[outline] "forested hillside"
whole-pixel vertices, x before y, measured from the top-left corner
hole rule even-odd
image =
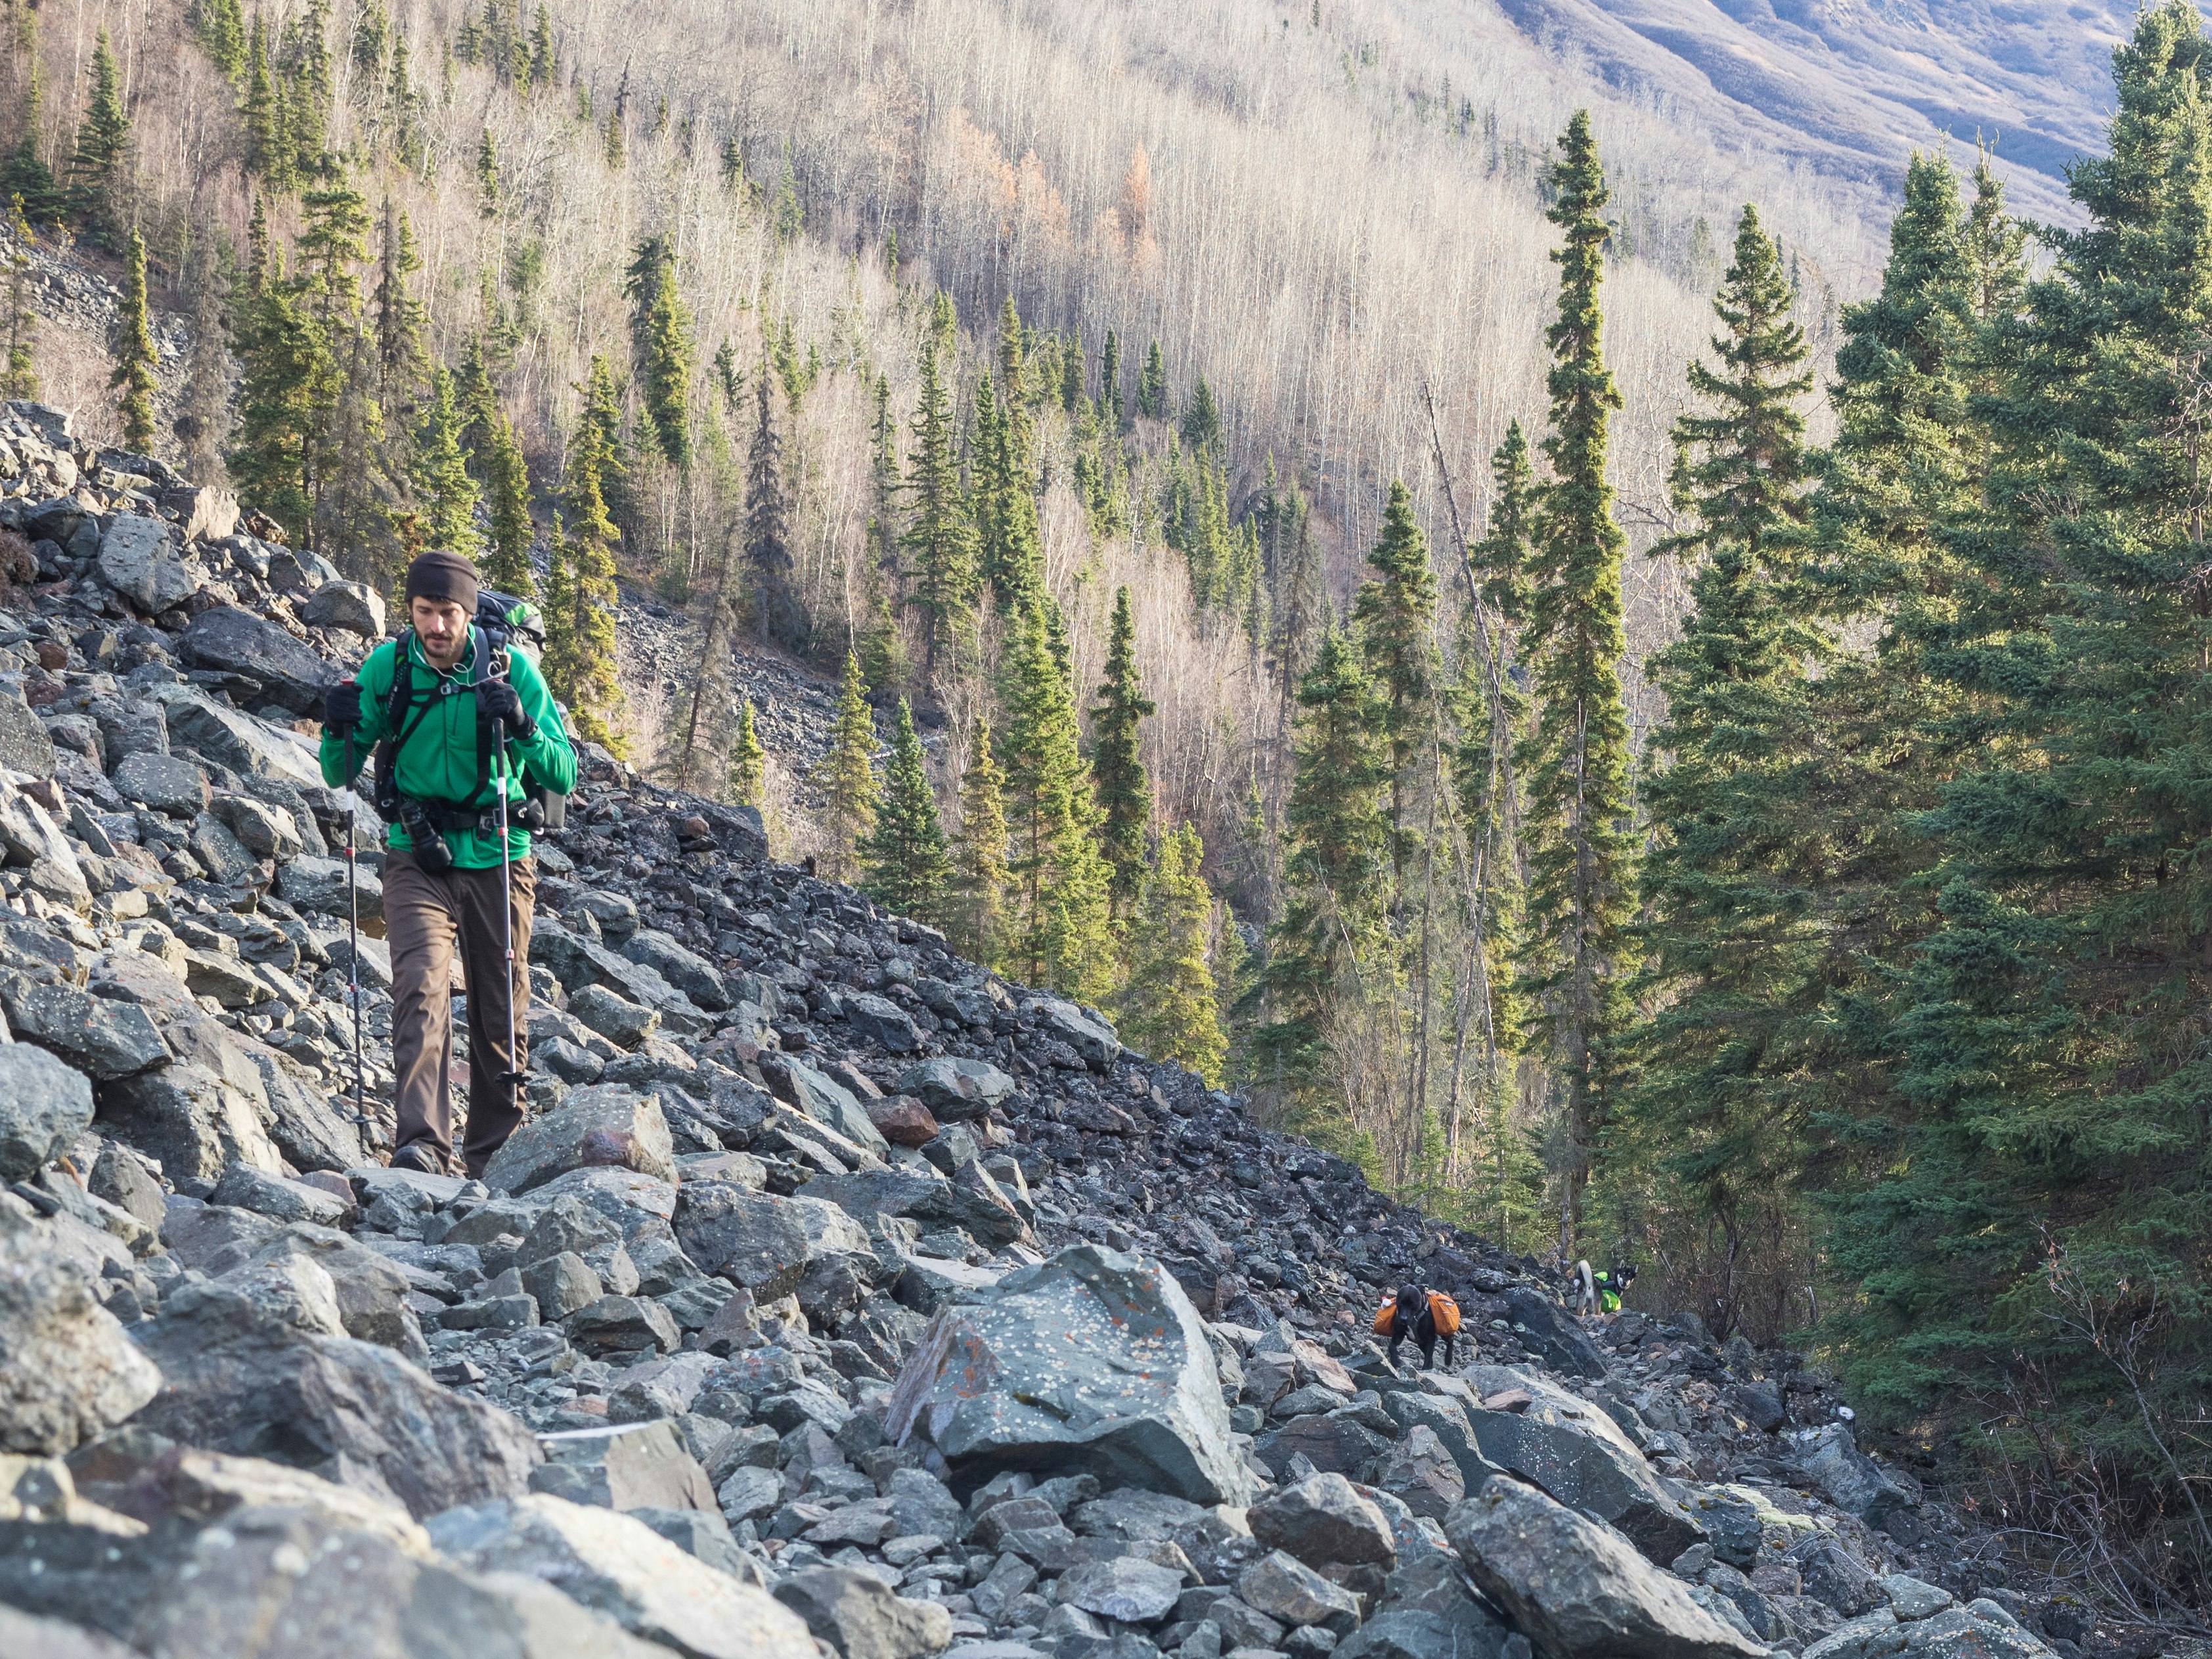
[[[461,546],[548,611],[547,672],[579,727],[672,782],[762,807],[773,836],[1009,975],[1112,1011],[1133,1044],[1246,1088],[1276,1120],[1357,1159],[1376,1183],[1519,1249],[1644,1266],[1640,1297],[1765,1340],[1806,1334],[1895,1430],[1929,1447],[1979,1425],[1972,1474],[2045,1559],[2156,1614],[2201,1595],[2212,1539],[2198,1508],[2205,1292],[2202,673],[2206,661],[2198,402],[2211,141],[2193,10],[2147,12],[2121,53],[2109,155],[2075,173],[2067,231],[2029,241],[1993,171],[1926,155],[1889,180],[1781,161],[1703,112],[1607,94],[1490,15],[1388,5],[524,4],[39,9],[12,0],[2,189],[15,199],[8,389],[76,401],[101,435],[229,477],[258,520],[381,587],[422,545]],[[805,779],[738,689],[768,655],[836,684],[836,732]],[[627,695],[616,668],[624,593],[684,611],[691,661],[673,697]]]

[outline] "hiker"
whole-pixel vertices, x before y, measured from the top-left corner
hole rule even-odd
[[[347,786],[373,749],[379,765],[374,804],[388,825],[382,902],[393,978],[392,1042],[398,1115],[392,1166],[438,1174],[453,1170],[450,972],[458,949],[469,1004],[469,1108],[461,1166],[474,1179],[521,1121],[519,1089],[526,1060],[518,1030],[529,1001],[528,952],[536,879],[529,830],[514,821],[531,788],[568,793],[574,785],[576,758],[559,713],[537,668],[520,651],[502,651],[475,621],[481,583],[476,566],[459,554],[431,550],[411,562],[404,579],[409,627],[368,654],[356,678],[330,688],[319,758],[326,783]],[[496,833],[498,802],[503,790],[511,825],[504,849]],[[511,981],[503,957],[512,939]]]

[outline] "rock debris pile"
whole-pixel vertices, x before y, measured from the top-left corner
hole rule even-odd
[[[567,832],[542,851],[526,1122],[476,1182],[389,1169],[389,962],[378,939],[378,854],[362,854],[359,961],[347,956],[345,836],[376,844],[353,799],[322,788],[303,716],[386,624],[377,597],[240,523],[235,503],[134,458],[76,452],[59,415],[17,404],[0,423],[12,463],[0,542],[18,561],[0,617],[0,1651],[46,1655],[645,1656],[811,1659],[1604,1659],[2071,1654],[2089,1633],[2054,1609],[1953,1576],[1954,1521],[1855,1443],[1830,1386],[1791,1356],[1715,1345],[1693,1320],[1573,1320],[1529,1263],[1390,1203],[1342,1161],[1255,1126],[1231,1097],[1125,1050],[1107,1018],[956,959],[935,933],[765,858],[748,815],[657,790],[591,750]],[[1455,1293],[1467,1316],[1460,1370],[1393,1369],[1367,1334],[1373,1307],[1410,1279]],[[368,1097],[352,1106],[356,1012]]]

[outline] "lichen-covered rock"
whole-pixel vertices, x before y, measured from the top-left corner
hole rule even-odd
[[[44,1455],[64,1453],[137,1410],[161,1388],[161,1375],[95,1298],[81,1260],[52,1226],[25,1218],[0,1206],[0,1449]]]

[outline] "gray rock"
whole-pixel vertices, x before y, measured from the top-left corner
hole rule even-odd
[[[1955,1598],[1948,1591],[1904,1573],[1893,1573],[1881,1578],[1879,1586],[1888,1597],[1890,1610],[1901,1623],[1930,1618],[1954,1604]]]
[[[348,913],[347,865],[344,860],[303,856],[278,866],[276,884],[278,894],[288,902],[302,910],[344,918]],[[357,867],[356,876],[360,919],[365,921],[380,921],[383,917],[381,880],[367,867]]]
[[[539,1457],[534,1441],[518,1420],[496,1407],[448,1392],[388,1348],[356,1340],[166,1312],[140,1339],[167,1386],[139,1418],[143,1426],[175,1440],[217,1450],[275,1458],[401,1502],[418,1518],[463,1504],[520,1493]]]
[[[1697,1492],[1691,1500],[1691,1510],[1705,1530],[1714,1556],[1725,1564],[1739,1569],[1749,1569],[1758,1559],[1765,1528],[1758,1507],[1723,1490]]]
[[[844,999],[846,1015],[857,1036],[893,1055],[916,1053],[922,1046],[921,1032],[911,1017],[888,998],[864,991]]]
[[[1057,1602],[1123,1623],[1157,1624],[1176,1607],[1183,1587],[1183,1573],[1132,1555],[1081,1565],[1061,1577],[1054,1591]]]
[[[574,1251],[563,1250],[521,1269],[524,1289],[535,1299],[544,1319],[559,1321],[598,1300],[605,1291],[597,1272]]]
[[[665,933],[644,928],[635,933],[620,945],[621,954],[631,962],[652,968],[700,1008],[718,1012],[730,1007],[732,999],[722,976],[706,959],[688,949]]]
[[[230,1165],[210,1197],[209,1202],[250,1210],[281,1222],[305,1222],[327,1228],[337,1226],[354,1206],[322,1188],[253,1169],[241,1163]]]
[[[84,1074],[41,1048],[25,1043],[0,1043],[0,1182],[28,1179],[42,1166],[67,1152],[73,1140],[91,1123],[94,1108],[91,1086]]]
[[[618,1085],[599,1085],[572,1091],[554,1110],[526,1121],[487,1164],[483,1178],[495,1194],[518,1194],[533,1190],[572,1170],[590,1168],[626,1169],[658,1180],[674,1180],[673,1146],[657,1100]]]
[[[766,1588],[766,1577],[758,1564],[738,1547],[729,1527],[717,1511],[692,1509],[664,1509],[647,1506],[631,1509],[625,1512],[705,1565],[757,1588]]]
[[[604,1614],[635,1634],[700,1659],[816,1659],[813,1644],[802,1621],[763,1591],[704,1565],[638,1521],[611,1510],[580,1506],[539,1493],[515,1500],[457,1509],[435,1517],[428,1528],[433,1542],[444,1555],[482,1572],[524,1575],[551,1583],[583,1607]]]
[[[782,1502],[782,1481],[773,1469],[744,1465],[732,1471],[722,1482],[716,1492],[719,1509],[731,1524],[766,1516]]]
[[[179,533],[186,543],[197,541],[219,542],[234,534],[240,515],[240,505],[234,493],[213,486],[171,489],[162,495],[163,505],[178,514]]]
[[[261,686],[261,697],[295,714],[309,714],[319,711],[324,689],[337,674],[313,649],[273,623],[234,605],[216,605],[196,616],[178,640],[179,658],[191,665],[248,678]]]
[[[608,1619],[533,1578],[465,1572],[428,1556],[423,1543],[346,1527],[294,1502],[233,1509],[217,1527],[163,1526],[136,1537],[91,1525],[5,1523],[0,1547],[0,1598],[94,1622],[132,1652],[223,1659],[447,1659],[458,1654],[507,1659],[666,1659],[666,1650],[634,1638]],[[53,1659],[104,1658],[112,1649],[55,1650]],[[14,1647],[0,1623],[0,1650],[44,1659],[40,1650]]]
[[[1806,1659],[1880,1659],[1905,1652],[1909,1634],[1890,1610],[1885,1607],[1849,1621],[1807,1650]]]
[[[1533,1487],[1499,1479],[1455,1509],[1447,1523],[1447,1533],[1475,1583],[1541,1648],[1562,1659],[1633,1654],[1640,1659],[1752,1659],[1765,1651],[1762,1644],[1746,1639],[1700,1607],[1680,1583],[1646,1561],[1616,1534]]]
[[[807,1184],[806,1194],[835,1202],[857,1218],[879,1215],[908,1218],[927,1231],[960,1228],[988,1249],[996,1249],[1030,1238],[1030,1231],[1003,1192],[973,1161],[960,1171],[963,1179],[947,1180],[908,1169],[866,1170],[847,1176],[818,1177]]]
[[[258,873],[258,861],[226,823],[212,814],[204,812],[196,818],[187,837],[186,845],[217,885],[234,887],[248,884]]]
[[[0,767],[40,779],[53,779],[58,766],[54,741],[45,723],[33,713],[21,695],[12,690],[0,690]]]
[[[1792,1461],[1834,1506],[1878,1528],[1892,1513],[1917,1506],[1919,1497],[1893,1475],[1857,1449],[1849,1427],[1838,1423],[1816,1431],[1801,1447]]]
[[[1458,1467],[1431,1427],[1417,1424],[1387,1458],[1378,1478],[1379,1486],[1404,1502],[1413,1513],[1442,1523],[1450,1509],[1466,1497],[1465,1483]]]
[[[957,1122],[973,1120],[1005,1103],[1014,1094],[1013,1079],[989,1063],[968,1059],[944,1058],[924,1060],[909,1068],[897,1080],[896,1091],[918,1097],[940,1122]]]
[[[651,1346],[665,1352],[672,1351],[681,1344],[682,1332],[669,1312],[652,1300],[619,1294],[605,1296],[572,1315],[563,1322],[569,1336],[579,1346],[592,1352],[629,1351]]]
[[[531,1473],[530,1489],[578,1504],[626,1510],[641,1508],[702,1510],[718,1514],[715,1494],[705,1472],[669,1421],[660,1420],[549,1437],[543,1441],[548,1461]]]
[[[796,1291],[810,1273],[844,1263],[872,1279],[880,1267],[866,1234],[841,1207],[807,1194],[787,1197],[754,1192],[733,1184],[711,1182],[685,1185],[679,1192],[675,1228],[678,1243],[690,1261],[705,1273],[718,1273],[751,1291],[757,1302],[768,1302]]]
[[[1024,1000],[1020,1007],[1024,1016],[1034,1018],[1047,1034],[1066,1043],[1093,1069],[1102,1071],[1111,1065],[1121,1053],[1121,1043],[1112,1028],[1097,1020],[1073,1004],[1049,995],[1035,995]]]
[[[303,851],[303,842],[291,815],[256,799],[235,793],[217,793],[212,798],[209,810],[253,860],[289,860]]]
[[[131,1415],[161,1388],[162,1376],[96,1298],[82,1256],[66,1241],[60,1224],[30,1221],[0,1208],[0,1450],[48,1456],[68,1452],[86,1438]]]
[[[158,1161],[169,1182],[179,1190],[204,1196],[234,1162],[273,1173],[280,1168],[280,1157],[260,1121],[266,1098],[250,1066],[231,1048],[197,1058],[187,1058],[104,1085],[96,1092],[97,1119],[118,1138]],[[168,1035],[176,1039],[179,1026],[173,1022]]]
[[[1396,1555],[1392,1528],[1382,1511],[1339,1473],[1320,1473],[1287,1486],[1250,1508],[1249,1520],[1253,1536],[1269,1549],[1284,1551],[1308,1565],[1390,1564]]]
[[[838,1567],[823,1567],[793,1574],[775,1589],[776,1598],[805,1621],[806,1629],[846,1659],[917,1659],[948,1646],[952,1636],[951,1619],[945,1608],[936,1603],[902,1599],[873,1574]]]
[[[1430,1430],[1457,1465],[1465,1494],[1472,1494],[1499,1471],[1481,1455],[1464,1405],[1460,1399],[1410,1390],[1386,1393],[1382,1402],[1386,1411],[1404,1431],[1420,1425]]]
[[[1604,1355],[1571,1314],[1552,1297],[1516,1285],[1505,1292],[1508,1316],[1522,1345],[1557,1371],[1601,1382],[1607,1375]]]
[[[1365,1483],[1370,1481],[1382,1457],[1389,1452],[1393,1443],[1350,1413],[1337,1411],[1322,1413],[1306,1413],[1291,1418],[1257,1439],[1254,1455],[1280,1478],[1291,1469],[1292,1458],[1302,1456],[1317,1470],[1339,1474]]]
[[[1761,1380],[1737,1385],[1729,1390],[1729,1399],[1753,1427],[1771,1434],[1789,1422],[1789,1413],[1780,1389],[1771,1381]]]
[[[1087,1243],[1012,1274],[974,1302],[942,1308],[899,1375],[885,1415],[884,1434],[894,1444],[931,1444],[963,1480],[1016,1468],[1036,1474],[1091,1473],[1103,1481],[1136,1486],[1204,1504],[1243,1502],[1248,1480],[1231,1441],[1213,1354],[1202,1322],[1177,1284],[1154,1263]]]
[[[392,1349],[417,1365],[428,1365],[428,1354],[414,1309],[408,1297],[413,1286],[406,1273],[383,1255],[337,1231],[314,1224],[294,1224],[255,1249],[248,1261],[258,1263],[295,1255],[312,1260],[329,1276],[341,1326],[348,1336]]]
[[[351,1116],[350,1091],[337,1095],[288,1055],[242,1035],[234,1034],[233,1044],[260,1078],[265,1102],[264,1117],[270,1138],[295,1169],[342,1173],[366,1163],[367,1154]]]
[[[349,632],[372,641],[382,640],[386,630],[386,610],[382,596],[366,586],[351,581],[339,580],[323,583],[307,600],[301,611],[301,619],[307,625]]]
[[[114,1142],[104,1143],[91,1171],[88,1189],[95,1196],[125,1211],[158,1232],[165,1218],[165,1196],[157,1180],[148,1171],[142,1159]],[[0,1048],[0,1056],[14,1053],[12,1048]],[[25,1053],[38,1054],[38,1050],[25,1048]]]
[[[135,1650],[106,1636],[76,1625],[26,1614],[0,1603],[0,1650],[23,1659],[136,1659]]]
[[[806,1115],[880,1159],[890,1157],[889,1146],[863,1105],[849,1090],[802,1060],[785,1059],[781,1083],[776,1092]]]
[[[1288,1626],[1322,1626],[1347,1636],[1359,1623],[1359,1601],[1349,1591],[1278,1548],[1244,1569],[1237,1580],[1238,1597],[1256,1611]]]
[[[96,560],[99,574],[109,586],[149,614],[157,614],[181,603],[196,591],[198,585],[184,562],[168,525],[161,520],[126,514],[118,515],[101,538]]]
[[[1510,1631],[1478,1609],[1468,1626],[1455,1625],[1437,1613],[1418,1610],[1387,1611],[1370,1620],[1333,1650],[1338,1659],[1506,1659]]]
[[[182,757],[146,751],[125,756],[117,768],[112,781],[125,799],[170,817],[192,818],[206,808],[211,795],[204,771],[195,763]]]
[[[588,985],[570,993],[568,1012],[583,1025],[624,1049],[634,1049],[661,1025],[660,1012],[637,1004],[602,985]]]
[[[158,701],[173,742],[244,776],[260,776],[280,780],[306,789],[322,787],[315,748],[298,733],[281,729],[216,702],[193,684],[163,684],[148,687],[148,695]],[[343,914],[343,866],[341,863],[338,914]]]
[[[1510,1386],[1524,1389],[1534,1398],[1521,1413],[1477,1409],[1468,1413],[1480,1450],[1488,1462],[1537,1485],[1559,1502],[1621,1529],[1655,1564],[1668,1564],[1695,1543],[1705,1541],[1705,1530],[1607,1413],[1553,1384],[1498,1367],[1471,1367],[1468,1378],[1491,1398]]]

